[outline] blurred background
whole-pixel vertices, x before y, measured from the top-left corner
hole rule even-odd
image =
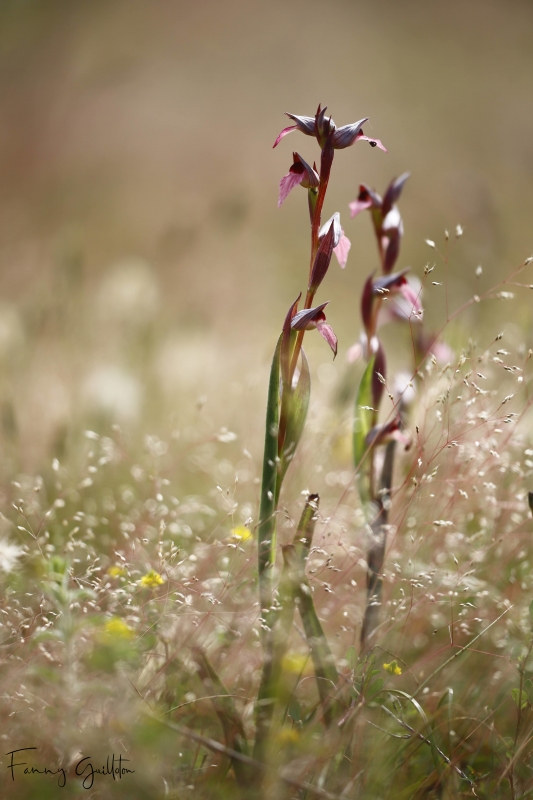
[[[497,283],[532,253],[533,127],[533,6],[529,0],[442,0],[368,3],[360,0],[268,0],[200,0],[94,0],[90,3],[28,0],[3,0],[0,6],[0,407],[5,469],[32,468],[52,455],[66,459],[75,430],[118,424],[167,434],[205,408],[213,425],[244,425],[248,409],[251,441],[259,447],[267,370],[282,318],[307,279],[309,237],[306,197],[299,188],[277,209],[278,186],[297,148],[309,162],[318,156],[316,142],[297,133],[272,150],[274,139],[287,122],[283,111],[312,116],[319,102],[326,105],[339,126],[369,116],[365,134],[383,139],[388,155],[361,142],[336,155],[325,215],[339,210],[353,247],[344,273],[334,261],[318,299],[331,301],[328,317],[340,339],[339,357],[332,367],[326,343],[308,336],[315,371],[326,388],[342,375],[347,348],[359,337],[359,287],[377,264],[370,220],[366,214],[350,221],[347,210],[362,180],[382,192],[392,176],[412,172],[400,203],[406,231],[398,265],[421,275],[426,264],[436,262],[434,280],[444,281],[445,268],[425,239],[444,245],[444,230],[465,229],[449,260],[450,310]],[[525,288],[508,304],[489,301],[470,310],[460,323],[468,335],[494,337],[496,324],[511,319],[530,347],[530,299]],[[437,329],[445,319],[443,294],[437,287],[424,298],[431,324]]]

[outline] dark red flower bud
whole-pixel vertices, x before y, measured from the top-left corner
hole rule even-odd
[[[326,274],[330,264],[334,245],[335,235],[335,226],[334,221],[332,221],[327,232],[320,241],[311,272],[309,288],[313,293],[315,293]]]
[[[323,110],[319,104],[315,118],[315,134],[318,142],[323,149],[326,141],[330,135],[335,132],[336,126],[331,117],[326,117],[325,114],[327,107],[326,106]]]

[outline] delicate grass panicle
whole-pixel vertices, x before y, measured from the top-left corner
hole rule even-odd
[[[311,392],[312,369],[302,346],[308,331],[317,331],[335,356],[339,348],[320,293],[334,257],[345,268],[351,247],[338,214],[326,206],[335,157],[352,163],[357,151],[337,152],[363,141],[384,152],[382,142],[363,135],[366,118],[339,128],[320,106],[315,116],[293,116],[274,144],[295,132],[317,148],[316,161],[295,152],[279,189],[279,206],[298,185],[306,191],[310,225],[309,266],[303,293],[288,306],[270,366],[262,469],[255,442],[225,428],[197,402],[169,431],[145,437],[141,426],[119,427],[110,415],[93,418],[93,428],[54,449],[37,478],[15,467],[0,489],[0,653],[2,738],[2,797],[81,797],[88,790],[76,766],[88,754],[96,765],[119,753],[134,772],[114,780],[97,773],[92,791],[101,798],[248,798],[255,800],[330,798],[524,798],[533,796],[533,622],[531,348],[512,323],[474,341],[466,329],[481,304],[505,304],[527,288],[528,259],[495,288],[485,288],[482,268],[471,266],[480,290],[459,308],[453,308],[447,270],[452,256],[458,259],[462,229],[427,242],[433,260],[412,274],[400,262],[404,231],[399,205],[408,174],[391,181],[382,196],[363,183],[350,205],[351,217],[368,211],[377,246],[376,268],[360,270],[362,295],[352,300],[362,319],[331,399]],[[9,769],[10,751],[35,746],[18,759],[50,773],[27,775],[19,765]],[[422,318],[422,295],[429,308],[436,297],[445,320],[432,328]],[[13,427],[4,438],[6,457],[16,466]]]

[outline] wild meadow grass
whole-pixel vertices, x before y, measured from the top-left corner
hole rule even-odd
[[[464,321],[471,306],[512,303],[512,293],[529,291],[530,259],[457,309],[448,307],[448,266],[460,246],[461,228],[428,243],[429,263],[416,270],[418,281],[393,272],[403,228],[396,205],[405,180],[391,183],[388,209],[361,187],[357,211],[371,210],[379,256],[363,297],[353,299],[363,318],[354,324],[353,339],[364,333],[345,361],[315,365],[299,353],[316,327],[335,353],[336,337],[313,299],[344,233],[335,217],[321,235],[320,214],[334,155],[323,155],[336,128],[319,108],[316,118],[295,117],[298,132],[317,137],[323,160],[319,171],[296,156],[279,197],[301,184],[308,193],[311,229],[310,273],[302,310],[290,306],[270,368],[266,431],[262,431],[264,386],[251,405],[258,420],[253,435],[239,430],[241,396],[227,412],[232,428],[219,426],[190,395],[181,397],[184,409],[164,436],[151,433],[134,413],[139,380],[148,381],[153,343],[126,315],[123,323],[141,342],[137,376],[114,375],[98,409],[82,414],[66,440],[51,440],[37,472],[20,468],[13,408],[5,401],[3,429],[7,459],[0,492],[0,635],[2,796],[22,798],[366,798],[525,798],[533,795],[533,593],[530,495],[533,482],[530,345],[514,325],[477,338]],[[387,363],[377,334],[379,310],[396,302],[386,322],[408,346],[389,348]],[[419,318],[424,301],[438,293],[446,307],[446,323],[439,332]],[[136,270],[131,313],[150,315],[150,297]],[[340,150],[362,137],[362,122],[336,130]],[[10,766],[12,751],[36,747],[15,757],[42,773],[24,774],[24,766]],[[112,757],[134,773],[104,774]]]

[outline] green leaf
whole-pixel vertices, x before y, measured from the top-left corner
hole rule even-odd
[[[527,694],[523,691],[523,689],[521,693],[519,688],[514,688],[511,692],[512,697],[518,709],[519,705],[520,705],[521,710],[525,709],[529,704]]]
[[[367,436],[373,426],[376,413],[372,408],[372,381],[375,357],[371,357],[361,378],[357,393],[355,405],[353,436],[353,451],[354,465],[357,471],[360,496],[363,503],[370,501],[370,477],[371,461],[368,460],[363,464],[368,448],[366,441]]]
[[[296,449],[303,433],[308,410],[311,384],[309,366],[303,347],[300,353],[300,374],[296,387],[289,389],[289,398],[287,404],[287,418],[285,436],[278,477],[278,495],[285,474],[295,454]],[[287,391],[286,386],[283,391]]]
[[[350,670],[355,670],[358,664],[358,655],[356,647],[353,645],[348,648],[345,657],[348,663]]]
[[[275,513],[276,507],[278,466],[277,468],[278,450],[280,375],[280,356],[282,336],[280,336],[274,354],[271,367],[268,393],[265,430],[265,439],[258,532],[258,566],[261,607],[270,607],[272,590],[271,583],[271,567],[275,561],[276,543],[276,526]]]

